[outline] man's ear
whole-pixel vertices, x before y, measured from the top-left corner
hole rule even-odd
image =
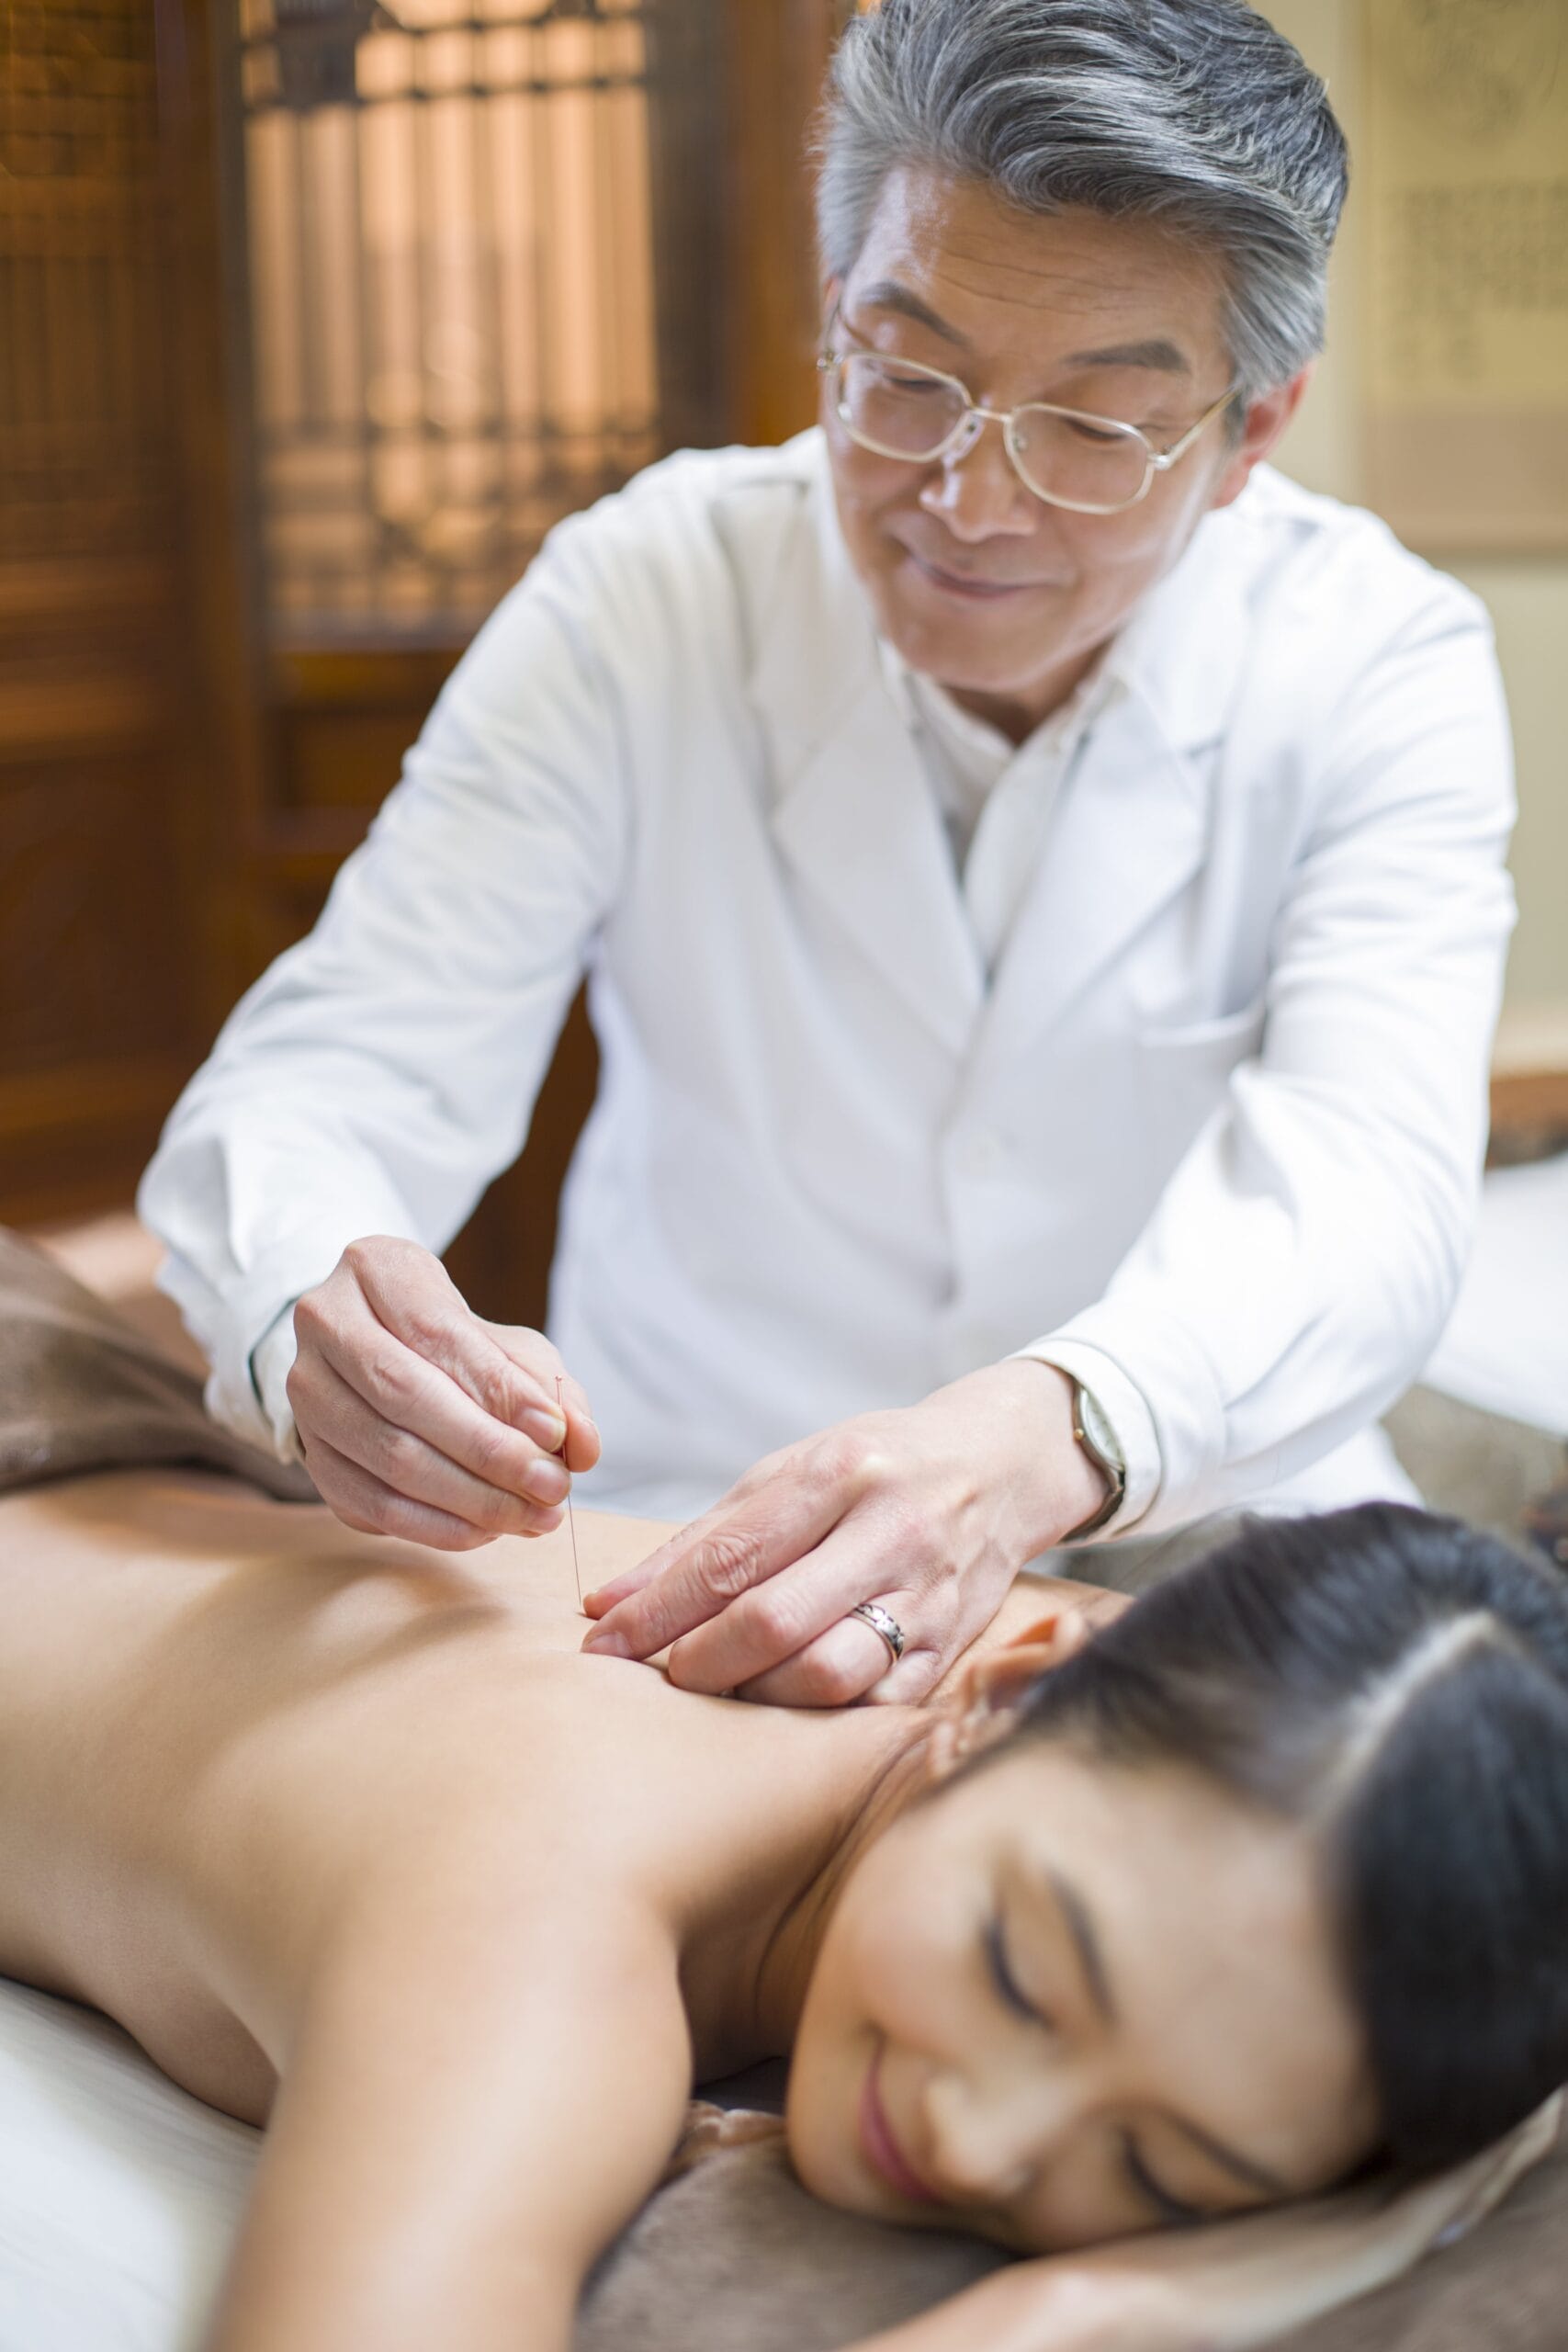
[[[1248,402],[1242,438],[1229,452],[1220,472],[1211,504],[1211,511],[1229,505],[1241,494],[1255,467],[1271,453],[1297,412],[1315,370],[1315,362],[1311,362],[1288,382]]]
[[[929,1742],[927,1755],[931,1778],[938,1780],[1003,1738],[1012,1728],[1021,1701],[1041,1676],[1077,1653],[1092,1635],[1092,1623],[1081,1610],[1065,1601],[999,1649],[971,1660],[957,1677]]]

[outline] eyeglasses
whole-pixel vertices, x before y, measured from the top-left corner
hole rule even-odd
[[[962,380],[929,366],[866,349],[840,351],[831,342],[840,321],[835,309],[818,368],[831,379],[836,413],[855,443],[874,453],[919,464],[961,459],[973,448],[987,423],[1000,424],[1010,461],[1026,488],[1046,503],[1089,514],[1111,514],[1134,506],[1145,496],[1156,475],[1172,468],[1237,394],[1234,383],[1171,447],[1158,451],[1137,427],[1041,401],[1004,413],[975,403]]]

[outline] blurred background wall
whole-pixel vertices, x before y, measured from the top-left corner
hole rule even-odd
[[[1516,733],[1520,812],[1513,859],[1521,918],[1510,962],[1504,1051],[1521,1062],[1568,1056],[1568,537],[1552,549],[1530,554],[1499,554],[1463,545],[1423,548],[1480,594],[1492,613]],[[1263,11],[1325,79],[1352,149],[1352,192],[1334,265],[1330,344],[1306,402],[1280,454],[1281,466],[1308,486],[1359,503],[1375,503],[1364,427],[1368,373],[1366,309],[1371,294],[1360,157],[1367,153],[1369,42],[1381,7],[1396,34],[1403,28],[1382,0],[1266,0]],[[1553,61],[1559,89],[1568,83],[1568,10],[1554,1],[1533,15],[1560,36]],[[1559,279],[1554,326],[1559,334],[1568,311],[1568,281]],[[1492,10],[1499,46],[1508,40],[1510,8]],[[1568,202],[1567,147],[1557,158],[1558,183]],[[1442,16],[1439,8],[1400,10],[1406,18]],[[1563,443],[1568,444],[1567,402],[1556,418]],[[1568,235],[1561,257],[1568,268]]]
[[[555,518],[680,445],[780,438],[811,418],[816,322],[805,134],[831,40],[854,0],[10,0],[0,15],[0,1220],[36,1223],[127,1202],[167,1108],[243,987],[310,922],[464,643]],[[1520,928],[1510,983],[1506,1117],[1527,1131],[1568,1119],[1567,538],[1526,556],[1473,545],[1440,552],[1492,606],[1520,739]],[[495,1316],[541,1316],[557,1186],[594,1080],[592,1039],[574,1011],[521,1169],[500,1182],[451,1256],[457,1280]],[[1283,458],[1303,481],[1352,500],[1369,496],[1364,228],[1354,196],[1335,280],[1332,346]],[[1355,147],[1366,145],[1368,32],[1475,13],[1479,0],[1273,0],[1272,17],[1327,78]],[[1487,0],[1503,16],[1568,25],[1568,0]]]

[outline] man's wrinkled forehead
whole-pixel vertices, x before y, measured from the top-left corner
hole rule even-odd
[[[1048,343],[1055,364],[1077,367],[1132,366],[1174,379],[1191,380],[1211,370],[1219,347],[1223,288],[1218,264],[1186,239],[1148,220],[1115,220],[1082,209],[1037,216],[1007,204],[988,188],[903,166],[888,175],[844,290],[859,316],[869,311],[901,319],[940,342],[955,356]]]

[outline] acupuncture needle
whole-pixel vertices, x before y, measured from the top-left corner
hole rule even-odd
[[[569,1484],[566,1498],[579,1613],[583,1614],[581,1581],[570,1488]],[[567,1437],[565,1425],[566,1419],[562,1398],[562,1377],[557,1375],[558,1404],[560,1408],[563,1423],[563,1435],[558,1454],[565,1464]]]

